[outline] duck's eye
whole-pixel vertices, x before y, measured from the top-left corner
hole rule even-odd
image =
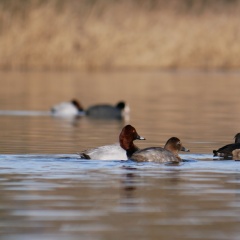
[[[181,145],[181,144],[180,140],[177,144],[177,145]]]

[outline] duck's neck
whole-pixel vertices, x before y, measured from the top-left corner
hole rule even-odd
[[[165,149],[169,151],[173,154],[176,155],[174,156],[180,160],[181,160],[181,159],[179,155],[178,156],[179,151],[176,149],[167,144],[164,146],[164,150]]]
[[[132,156],[132,154],[138,150],[140,149],[134,144],[132,143],[134,142],[122,141],[124,140],[120,141],[120,145],[126,152],[128,158]]]
[[[164,147],[164,149],[165,149],[171,152],[175,155],[178,155],[178,150],[177,150],[170,145],[168,144],[167,143]]]
[[[80,103],[76,100],[73,100],[71,101],[72,103],[78,110],[78,111],[82,112],[80,111],[84,111],[84,109]]]
[[[132,155],[134,153],[138,150],[140,149],[135,145],[133,143],[133,147],[129,149],[126,150],[127,157],[130,158]]]

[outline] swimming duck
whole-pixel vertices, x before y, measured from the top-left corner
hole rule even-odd
[[[86,110],[86,114],[87,116],[92,118],[107,119],[125,119],[129,117],[130,108],[129,107],[124,101],[120,101],[114,106],[115,105],[105,104],[100,104],[91,106]]]
[[[128,105],[124,102],[122,101],[118,102],[115,106],[108,104],[99,104],[91,106],[85,110],[78,100],[74,99],[72,101],[68,102],[63,102],[56,105],[51,108],[51,112],[53,116],[62,117],[72,117],[80,115],[85,115],[91,118],[104,119],[119,119],[119,120],[123,119],[128,120],[129,118],[130,109]]]
[[[233,152],[236,149],[240,149],[240,133],[237,133],[234,138],[235,138],[235,143],[229,144],[226,145],[222,147],[217,150],[213,150],[213,154],[214,156],[218,156],[226,158],[232,157],[233,155],[232,151]]]
[[[82,106],[78,100],[74,99],[71,101],[67,102],[63,102],[56,105],[51,108],[51,112],[53,116],[62,117],[73,117],[78,115],[84,113],[84,110]]]
[[[80,158],[85,159],[107,160],[127,160],[126,152],[120,147],[119,143],[114,143],[116,144],[113,144],[101,146],[83,151],[84,152],[79,153],[80,157]]]
[[[126,125],[122,130],[119,136],[119,143],[108,145],[102,146],[84,151],[79,154],[80,158],[87,159],[109,160],[127,160],[126,150],[128,150],[130,154],[136,151],[140,149],[132,142],[135,140],[145,140],[145,138],[140,136],[139,135],[136,131],[136,129],[130,125]]]
[[[181,162],[181,159],[179,155],[178,156],[179,151],[184,151],[189,152],[189,150],[182,146],[181,140],[176,137],[171,137],[166,143],[164,147],[165,148],[157,147],[151,147],[136,151],[132,154],[128,154],[129,159],[139,162],[147,162],[145,161],[153,162],[164,163],[171,162],[176,163]]]

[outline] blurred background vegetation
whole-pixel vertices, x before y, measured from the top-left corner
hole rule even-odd
[[[239,18],[240,6],[240,0],[120,0],[0,0],[0,69],[9,70],[97,70],[102,69],[106,70],[113,69],[240,69],[240,22]]]

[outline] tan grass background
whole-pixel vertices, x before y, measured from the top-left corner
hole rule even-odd
[[[240,1],[236,0],[132,0],[37,0],[0,0],[0,69],[26,69],[41,70],[56,69],[69,70],[73,69],[82,70],[117,69],[240,69]]]

